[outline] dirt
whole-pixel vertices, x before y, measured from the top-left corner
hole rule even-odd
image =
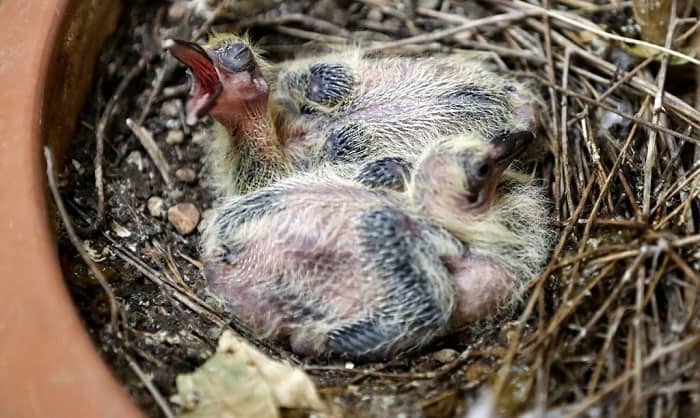
[[[96,233],[83,234],[84,244],[107,278],[126,320],[117,336],[109,326],[109,305],[105,294],[64,236],[60,242],[63,265],[70,290],[87,328],[97,347],[129,394],[149,416],[164,416],[151,395],[129,365],[130,358],[147,374],[166,399],[175,392],[175,379],[178,374],[192,371],[213,353],[218,338],[225,326],[193,311],[176,299],[172,290],[149,279],[131,262],[126,261],[119,251],[130,254],[164,276],[181,277],[181,287],[205,301],[209,300],[202,275],[197,265],[199,231],[183,236],[168,219],[167,210],[182,203],[193,204],[205,217],[211,203],[204,163],[204,141],[208,139],[207,125],[190,128],[183,125],[182,108],[187,82],[184,69],[178,66],[164,86],[143,125],[153,136],[168,163],[173,184],[168,188],[149,155],[125,124],[126,117],[137,118],[148,100],[154,78],[163,67],[165,55],[157,52],[148,65],[126,89],[106,129],[103,167],[105,175],[106,220]],[[100,59],[93,92],[80,117],[80,123],[60,178],[62,193],[76,224],[85,228],[95,222],[97,209],[94,180],[94,164],[96,128],[108,101],[121,81],[143,56],[156,48],[152,34],[157,21],[167,22],[167,3],[133,2],[128,7],[119,30],[105,47]],[[360,379],[364,373],[351,364],[321,361],[309,366],[308,373],[314,377],[324,398],[346,416],[368,417],[403,416],[451,417],[464,409],[464,394],[474,390],[462,389],[465,368],[439,379],[383,378]],[[385,365],[362,365],[362,369],[380,368],[385,372],[404,374],[429,372],[443,365],[428,353]],[[468,360],[467,364],[479,361],[481,381],[488,378],[493,357],[487,353]],[[269,354],[299,363],[284,347],[270,348],[257,342]],[[448,345],[461,352],[467,348],[466,343],[442,342],[434,351]],[[149,200],[162,200],[162,210],[149,208]],[[172,88],[180,90],[176,97],[164,97]],[[173,21],[171,32],[183,31]],[[192,18],[193,26],[202,24],[202,19]]]
[[[700,395],[694,347],[700,339],[696,273],[700,265],[700,210],[696,183],[686,183],[677,194],[674,189],[697,169],[691,157],[700,151],[678,135],[698,137],[692,126],[698,126],[694,72],[681,65],[670,67],[666,91],[689,103],[690,110],[665,102],[666,125],[676,136],[658,134],[651,186],[644,184],[647,149],[654,121],[651,109],[661,65],[653,61],[636,75],[648,83],[646,90],[626,82],[615,88],[620,73],[642,61],[609,42],[554,18],[545,27],[543,16],[478,29],[476,34],[403,47],[401,53],[444,52],[476,46],[499,53],[496,64],[531,78],[546,98],[541,136],[549,142],[549,152],[533,168],[553,196],[553,217],[561,226],[561,243],[547,273],[533,282],[520,308],[461,335],[437,342],[429,350],[382,364],[348,364],[336,361],[300,361],[284,347],[257,340],[208,294],[198,263],[198,229],[183,236],[167,218],[169,207],[191,203],[204,218],[211,204],[204,161],[207,122],[192,128],[185,126],[182,108],[188,85],[184,69],[160,49],[160,41],[170,36],[193,40],[195,32],[246,30],[273,62],[345,38],[370,42],[387,41],[459,25],[462,17],[473,19],[505,12],[500,2],[334,0],[308,1],[239,1],[221,11],[211,27],[206,14],[196,15],[180,1],[164,2],[127,1],[118,31],[103,47],[91,94],[80,117],[78,129],[60,177],[61,192],[86,248],[107,278],[119,306],[119,329],[111,329],[108,298],[64,236],[60,241],[61,257],[70,291],[94,343],[132,398],[151,417],[165,415],[134,370],[142,370],[166,400],[175,392],[175,376],[192,371],[211,355],[223,329],[234,329],[271,356],[302,366],[315,380],[324,399],[340,417],[462,417],[484,387],[501,384],[499,406],[507,412],[521,411],[536,404],[594,407],[604,416],[698,416]],[[558,2],[557,7],[600,23],[606,30],[625,36],[638,36],[629,5],[618,11],[607,1]],[[124,122],[130,117],[150,132],[167,163],[171,186],[167,185],[150,155]],[[90,231],[99,218],[94,174],[97,137],[104,131],[105,222]],[[600,108],[596,98],[613,86],[608,103],[643,120],[626,151],[624,145],[633,120]],[[546,62],[555,62],[555,85],[561,85],[563,68],[570,68],[568,86],[577,96],[552,88]],[[639,214],[645,193],[651,196],[651,218]],[[465,355],[445,364],[445,347]],[[561,103],[566,103],[566,138],[561,133]],[[577,49],[568,61],[563,38]],[[552,57],[547,57],[546,33],[552,33]],[[504,381],[497,378],[503,368],[510,372]],[[591,57],[606,61],[612,69],[597,64]],[[525,321],[515,321],[524,312]]]

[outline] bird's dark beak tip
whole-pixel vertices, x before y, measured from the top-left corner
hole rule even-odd
[[[519,131],[506,134],[492,141],[493,147],[492,155],[499,165],[507,165],[519,156],[523,154],[528,147],[535,139],[534,133],[530,131]]]

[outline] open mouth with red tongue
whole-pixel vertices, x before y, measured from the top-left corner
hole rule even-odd
[[[204,48],[195,43],[181,40],[169,39],[164,42],[163,46],[167,49],[181,62],[189,68],[192,74],[192,88],[190,92],[190,96],[186,104],[186,121],[188,125],[193,125],[202,117],[208,113],[210,109],[214,106],[223,89],[221,77],[213,60]]]

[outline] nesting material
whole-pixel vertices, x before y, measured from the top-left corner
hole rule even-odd
[[[516,300],[529,279],[536,276],[546,260],[551,240],[546,201],[535,186],[517,181],[511,174],[502,183],[501,176],[506,167],[523,149],[517,138],[495,145],[474,134],[461,134],[437,140],[421,156],[406,181],[405,191],[396,192],[379,185],[372,188],[357,179],[344,179],[331,168],[293,176],[243,196],[225,198],[203,232],[202,260],[209,285],[229,303],[233,312],[263,336],[287,342],[299,355],[319,357],[333,355],[359,359],[387,359],[402,352],[419,350],[440,337],[485,318]],[[387,160],[379,160],[384,170],[390,170]]]
[[[209,148],[211,171],[217,195],[228,196],[250,192],[294,173],[327,164],[335,166],[339,171],[352,169],[353,165],[383,157],[401,157],[411,163],[435,138],[474,130],[489,142],[505,137],[524,134],[535,135],[537,95],[516,79],[491,71],[484,62],[457,55],[413,58],[405,57],[366,57],[359,48],[346,48],[340,52],[273,65],[265,61],[249,39],[232,34],[211,36],[207,45],[201,46],[185,40],[169,40],[163,45],[191,70],[193,87],[186,106],[186,120],[191,125],[208,113],[217,121],[214,131],[205,143]]]
[[[73,148],[59,180],[66,205],[82,241],[89,242],[105,274],[119,322],[115,328],[102,289],[76,258],[66,238],[59,244],[66,280],[91,336],[133,399],[150,416],[170,416],[167,399],[175,391],[175,376],[195,370],[210,355],[221,329],[231,325],[265,353],[295,362],[297,358],[281,345],[257,339],[244,324],[224,312],[208,292],[199,268],[198,235],[183,237],[164,218],[152,217],[144,207],[149,196],[163,196],[168,205],[186,199],[205,211],[215,199],[201,180],[193,184],[181,183],[171,192],[139,140],[123,124],[128,117],[151,132],[171,167],[191,167],[202,174],[210,135],[206,120],[194,130],[186,126],[185,105],[168,107],[169,117],[160,112],[160,105],[174,99],[184,104],[189,87],[186,73],[158,47],[163,39],[177,37],[204,43],[208,33],[248,33],[274,68],[275,63],[348,52],[347,45],[380,56],[422,57],[438,54],[467,56],[527,85],[542,96],[538,137],[545,144],[517,168],[537,178],[551,203],[549,214],[558,233],[550,261],[541,275],[529,282],[514,308],[438,342],[461,353],[459,359],[443,365],[420,353],[375,364],[315,361],[305,367],[319,387],[320,396],[342,416],[423,416],[451,418],[468,416],[484,386],[491,386],[489,406],[472,412],[516,416],[527,410],[565,411],[564,416],[700,416],[697,282],[700,268],[697,145],[698,141],[697,60],[691,53],[697,39],[697,4],[678,1],[667,26],[659,25],[660,42],[647,45],[633,13],[632,2],[584,1],[543,2],[462,1],[289,1],[256,2],[246,13],[231,13],[227,2],[196,1],[203,11],[167,14],[168,3],[135,2],[125,10],[124,23],[106,45],[95,75],[95,87],[79,119]],[[140,152],[142,172],[125,161],[132,151]],[[164,142],[170,130],[182,131],[184,141],[172,144]],[[110,229],[113,220],[133,233],[119,238]],[[146,384],[131,372],[132,358],[149,378]]]

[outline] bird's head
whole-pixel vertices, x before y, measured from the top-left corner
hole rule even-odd
[[[410,189],[414,203],[424,214],[449,222],[462,222],[465,215],[476,215],[485,211],[489,208],[494,199],[497,186],[501,179],[502,173],[515,158],[522,154],[533,139],[529,131],[515,134],[509,134],[488,142],[474,133],[468,133],[452,136],[439,140],[425,152],[419,160]]]
[[[264,112],[267,102],[269,87],[260,69],[262,61],[247,39],[231,34],[213,35],[207,44],[201,45],[188,41],[173,39],[166,40],[163,45],[181,62],[189,68],[192,80],[190,95],[186,105],[186,122],[191,125],[195,123],[208,113],[224,125],[233,128],[241,119],[241,115],[253,112]]]

